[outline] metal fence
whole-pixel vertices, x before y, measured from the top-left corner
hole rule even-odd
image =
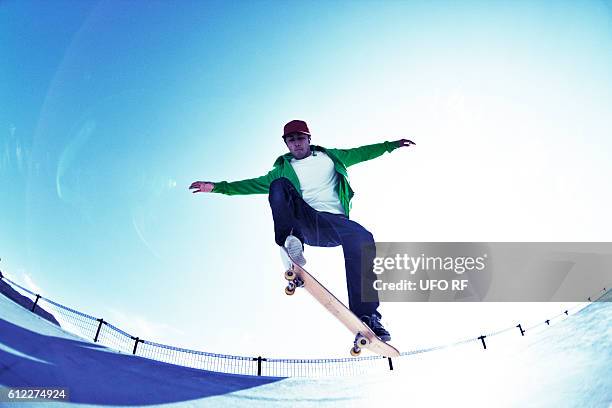
[[[582,306],[578,305],[546,320],[529,326],[513,325],[500,330],[442,345],[402,352],[399,358],[392,359],[379,356],[369,356],[329,359],[281,359],[247,356],[226,355],[186,349],[157,343],[140,338],[124,331],[101,318],[97,318],[65,306],[37,294],[3,276],[0,271],[0,280],[7,283],[18,292],[32,301],[31,311],[35,312],[37,307],[41,307],[52,314],[60,322],[63,329],[84,339],[102,345],[119,352],[132,354],[159,361],[182,366],[223,373],[279,377],[306,377],[347,376],[388,372],[396,370],[408,356],[430,352],[440,349],[473,343],[486,350],[488,339],[515,330],[517,335],[524,336],[526,332],[560,319]],[[588,298],[588,302],[600,300],[604,296],[612,295],[612,291],[607,291],[605,287],[599,294]]]

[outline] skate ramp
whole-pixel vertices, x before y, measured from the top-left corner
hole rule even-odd
[[[40,306],[34,307],[34,302],[27,297],[22,295],[2,279],[0,279],[0,295],[3,295],[14,302],[29,310],[34,309],[33,313],[59,326],[60,324],[53,315],[41,307]],[[1,270],[0,272],[0,278],[3,278]]]
[[[395,361],[395,370],[371,376],[309,379],[305,378],[276,378],[222,374],[172,365],[110,350],[68,333],[5,297],[0,295],[0,387],[44,387],[63,386],[69,389],[71,402],[57,404],[69,406],[136,406],[217,407],[221,406],[286,407],[354,407],[375,405],[396,406],[541,406],[610,407],[612,403],[612,304],[608,302],[593,303],[556,324],[522,336],[513,333],[489,339],[486,350],[476,341],[431,352],[403,356]]]

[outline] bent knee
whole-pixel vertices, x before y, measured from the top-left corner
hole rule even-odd
[[[289,179],[285,177],[281,177],[272,181],[269,187],[270,191],[275,190],[287,188],[288,186],[292,186],[292,184]]]
[[[360,245],[373,244],[374,242],[374,238],[372,233],[364,228],[362,228],[356,233],[355,237],[355,241],[357,241]]]
[[[285,200],[286,196],[289,186],[291,186],[291,182],[285,177],[281,177],[272,181],[269,187],[269,201],[271,202],[279,200]]]
[[[369,244],[374,243],[374,238],[372,233],[364,229],[364,230],[365,231],[360,234],[361,242]]]

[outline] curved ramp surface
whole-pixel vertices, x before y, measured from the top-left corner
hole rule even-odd
[[[70,393],[70,403],[57,403],[68,406],[164,406],[189,407],[250,406],[259,407],[290,406],[295,407],[424,406],[523,406],[610,407],[612,403],[612,304],[608,302],[594,303],[554,325],[522,337],[514,333],[490,338],[485,351],[477,341],[429,353],[404,356],[396,362],[396,369],[388,374],[364,377],[330,378],[319,379],[258,377],[222,374],[176,366],[116,352],[81,339],[61,329],[0,295],[0,387],[67,387]]]

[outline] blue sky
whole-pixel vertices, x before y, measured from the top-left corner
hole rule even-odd
[[[351,216],[371,230],[378,241],[610,241],[609,188],[612,112],[612,8],[609,2],[328,2],[79,2],[5,1],[0,4],[0,45],[4,59],[0,67],[0,247],[3,271],[57,301],[107,320],[142,338],[205,350],[246,354],[271,353],[296,357],[292,343],[317,327],[341,338],[345,332],[305,295],[286,300],[266,196],[236,197],[193,195],[186,189],[193,180],[235,180],[263,175],[285,148],[280,138],[283,124],[295,117],[309,121],[315,143],[331,147],[349,147],[406,137],[418,142],[415,149],[404,149],[351,169],[351,183],[357,192]],[[436,338],[428,322],[440,318],[446,334],[455,339],[459,328],[483,326],[496,306],[394,305],[384,305],[382,311],[401,346]],[[340,249],[306,249],[311,270],[342,297],[345,290]],[[326,356],[345,349],[321,344],[316,353]],[[286,325],[298,314],[307,323]],[[415,339],[408,326],[422,333]]]

